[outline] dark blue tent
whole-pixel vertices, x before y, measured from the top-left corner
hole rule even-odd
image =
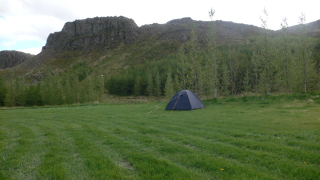
[[[166,110],[189,110],[196,109],[205,108],[204,104],[202,102],[197,95],[196,95],[192,92],[188,90],[181,90],[172,97],[166,108]]]

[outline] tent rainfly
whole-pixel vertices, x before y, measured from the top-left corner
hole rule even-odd
[[[204,104],[203,103],[197,95],[196,95],[192,92],[188,90],[181,90],[174,95],[169,102],[166,108],[166,110],[191,110],[196,109],[205,108]]]

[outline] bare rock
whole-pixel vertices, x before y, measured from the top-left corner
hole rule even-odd
[[[90,18],[83,20],[78,20],[71,22],[67,22],[64,26],[61,32],[51,33],[48,38],[46,44],[43,48],[43,50],[49,49],[60,50],[89,50],[99,48],[112,48],[117,46],[121,42],[128,44],[133,42],[137,39],[138,35],[137,31],[138,27],[135,22],[131,19],[127,18],[120,16],[122,17],[100,17]]]
[[[5,50],[7,51],[0,51],[0,69],[4,69],[14,67],[28,60],[34,56],[30,54],[18,51],[9,51]]]

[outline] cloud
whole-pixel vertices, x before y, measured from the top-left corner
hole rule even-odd
[[[12,46],[16,44],[16,41],[14,40],[10,40],[12,41],[4,41],[0,42],[0,47],[4,47],[8,49],[12,47]]]
[[[282,18],[287,17],[290,26],[297,24],[298,18],[302,11],[306,13],[307,23],[319,19],[318,6],[314,5],[314,0],[305,0],[303,3],[285,0],[284,1],[274,0],[264,0],[258,1],[254,0],[232,1],[225,1],[199,0],[195,2],[178,0],[173,1],[171,0],[155,1],[139,0],[134,1],[130,0],[115,1],[103,0],[5,0],[1,0],[0,11],[0,41],[7,42],[8,47],[10,43],[16,41],[17,45],[21,41],[29,40],[46,41],[49,34],[61,30],[66,22],[78,19],[85,19],[90,17],[115,16],[124,16],[132,19],[140,26],[145,24],[160,23],[165,23],[173,19],[185,17],[190,17],[195,20],[200,20],[209,21],[208,11],[212,7],[216,12],[214,20],[232,21],[237,23],[252,24],[259,27],[261,23],[259,17],[263,15],[262,12],[263,7],[267,8],[269,15],[268,27],[272,29],[280,29],[280,25]]]
[[[32,48],[17,50],[18,51],[19,51],[32,54],[35,55],[39,54],[41,52],[42,48],[43,47],[38,47],[40,48]]]
[[[0,13],[1,16],[52,16],[58,19],[65,21],[69,19],[73,19],[77,17],[76,16],[74,12],[77,9],[75,5],[77,5],[79,1],[61,0],[45,0],[47,1],[39,0],[1,0]]]
[[[4,18],[0,18],[0,22],[1,26],[0,31],[0,39],[14,39],[19,41],[26,40],[37,40],[46,41],[46,39],[50,33],[61,30],[65,22],[62,21],[52,16],[36,16],[32,15],[34,16],[8,16]]]

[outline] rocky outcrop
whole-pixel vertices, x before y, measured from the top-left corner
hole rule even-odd
[[[138,27],[135,22],[131,19],[123,17],[98,17],[94,18],[90,18],[83,20],[77,20],[73,22],[67,22],[61,31],[50,34],[44,47],[43,50],[51,49],[59,51],[64,50],[79,50],[83,51],[97,49],[107,50],[118,46],[121,41],[127,44],[134,42],[139,38],[147,37],[145,38],[155,37],[159,40],[169,40],[186,41],[190,38],[191,26],[194,21],[196,23],[198,35],[198,40],[201,42],[205,42],[207,38],[207,33],[210,28],[210,22],[200,21],[195,21],[190,18],[185,18],[172,20],[165,24],[159,24],[155,23]],[[235,41],[244,41],[248,36],[257,35],[260,33],[260,28],[253,26],[221,21],[216,21],[217,29],[217,37],[219,42],[224,43],[231,43]]]
[[[34,55],[29,54],[27,53],[16,51],[0,51],[0,69],[4,69],[14,67],[28,60],[34,56]]]
[[[196,24],[197,41],[205,44],[208,38],[207,35],[210,29],[211,23],[210,21],[195,21],[190,18],[183,18],[179,19],[172,20],[164,24],[158,24],[144,25],[139,28],[140,36],[144,36],[148,37],[153,36],[157,36],[159,40],[169,40],[186,41],[190,39],[191,29],[192,23]],[[241,42],[246,42],[249,36],[256,36],[260,34],[261,28],[252,25],[248,25],[230,22],[222,21],[215,21],[216,29],[216,36],[218,44],[230,43]],[[270,34],[274,32],[270,30]]]
[[[134,42],[138,36],[137,31],[138,27],[134,21],[130,19],[123,17],[97,17],[95,18],[90,18],[83,20],[77,20],[73,22],[67,22],[64,26],[61,32],[51,33],[48,38],[46,44],[43,48],[43,50],[47,49],[62,50],[89,50],[99,48],[107,49],[109,48],[116,47],[121,41],[127,44]]]

